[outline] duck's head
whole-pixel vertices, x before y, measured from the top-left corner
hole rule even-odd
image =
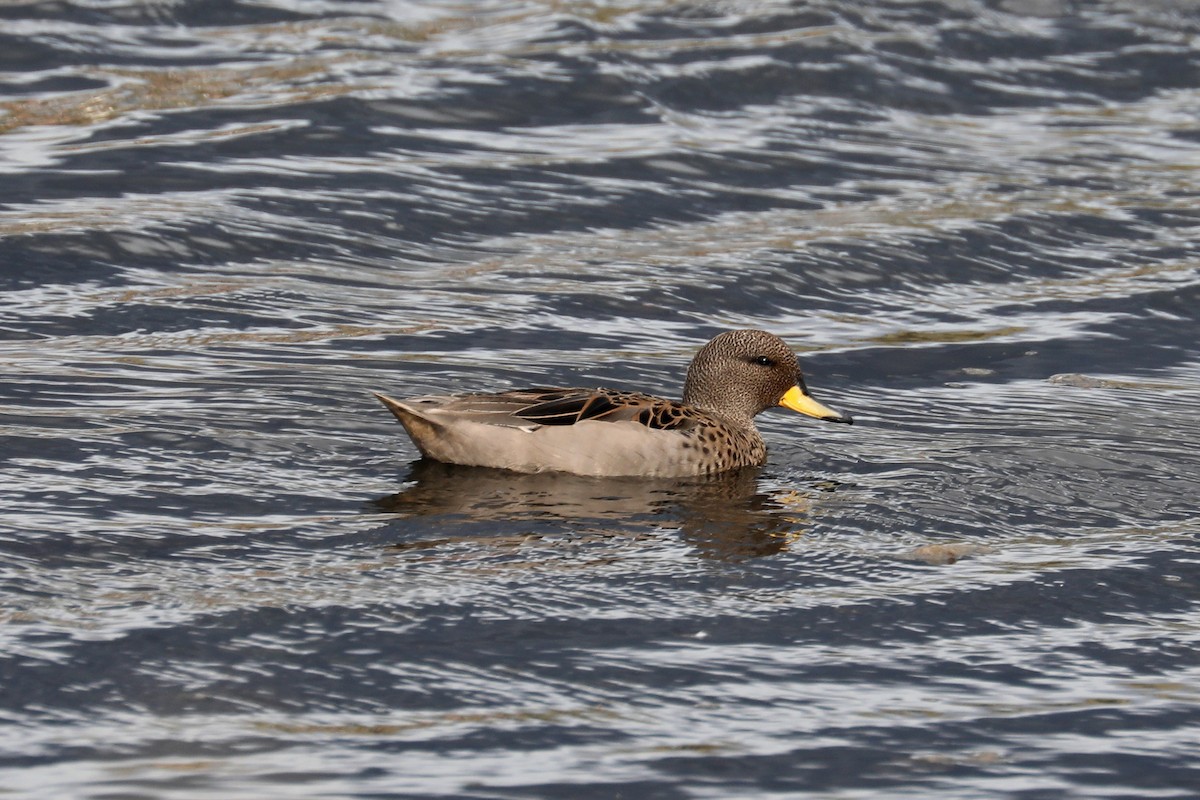
[[[778,405],[809,416],[831,422],[852,423],[851,417],[837,413],[813,399],[808,391],[796,356],[780,337],[758,330],[735,330],[720,334],[705,345],[697,354],[688,370],[683,397],[684,403],[727,416],[749,419],[770,407]]]

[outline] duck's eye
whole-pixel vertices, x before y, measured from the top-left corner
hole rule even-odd
[[[776,362],[768,356],[760,355],[752,359],[753,363],[760,366],[769,367],[775,366]]]

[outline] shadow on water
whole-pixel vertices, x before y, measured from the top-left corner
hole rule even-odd
[[[479,536],[489,528],[479,522],[504,522],[508,532],[516,522],[524,527],[523,537],[541,537],[565,532],[582,536],[615,536],[674,529],[703,557],[730,561],[776,554],[805,534],[811,509],[821,493],[835,491],[839,486],[830,480],[785,491],[761,492],[758,481],[760,469],[746,469],[718,475],[665,479],[585,477],[559,473],[522,474],[503,470],[461,466],[423,460],[415,462],[406,480],[411,484],[401,491],[372,501],[375,510],[401,515],[391,527],[400,539],[388,547],[393,550],[424,549]]]

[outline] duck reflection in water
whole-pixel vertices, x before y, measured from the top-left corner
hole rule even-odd
[[[504,523],[499,534],[507,543],[516,535],[523,538],[555,535],[628,537],[632,533],[676,529],[703,557],[738,560],[778,553],[803,536],[815,495],[836,488],[823,482],[819,488],[764,493],[759,491],[759,468],[751,467],[710,476],[674,478],[597,478],[559,473],[522,474],[500,469],[458,466],[426,459],[414,463],[405,490],[373,501],[376,510],[402,515],[408,524],[400,528],[406,541],[391,544],[393,550],[426,548],[469,539],[482,542],[498,534],[496,523]],[[438,518],[436,530],[413,522]],[[482,535],[479,521],[492,523]]]

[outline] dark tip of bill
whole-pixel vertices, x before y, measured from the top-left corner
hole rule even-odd
[[[821,420],[839,423],[852,424],[854,421],[852,417],[847,415],[840,415],[838,416],[831,416],[823,417]]]

